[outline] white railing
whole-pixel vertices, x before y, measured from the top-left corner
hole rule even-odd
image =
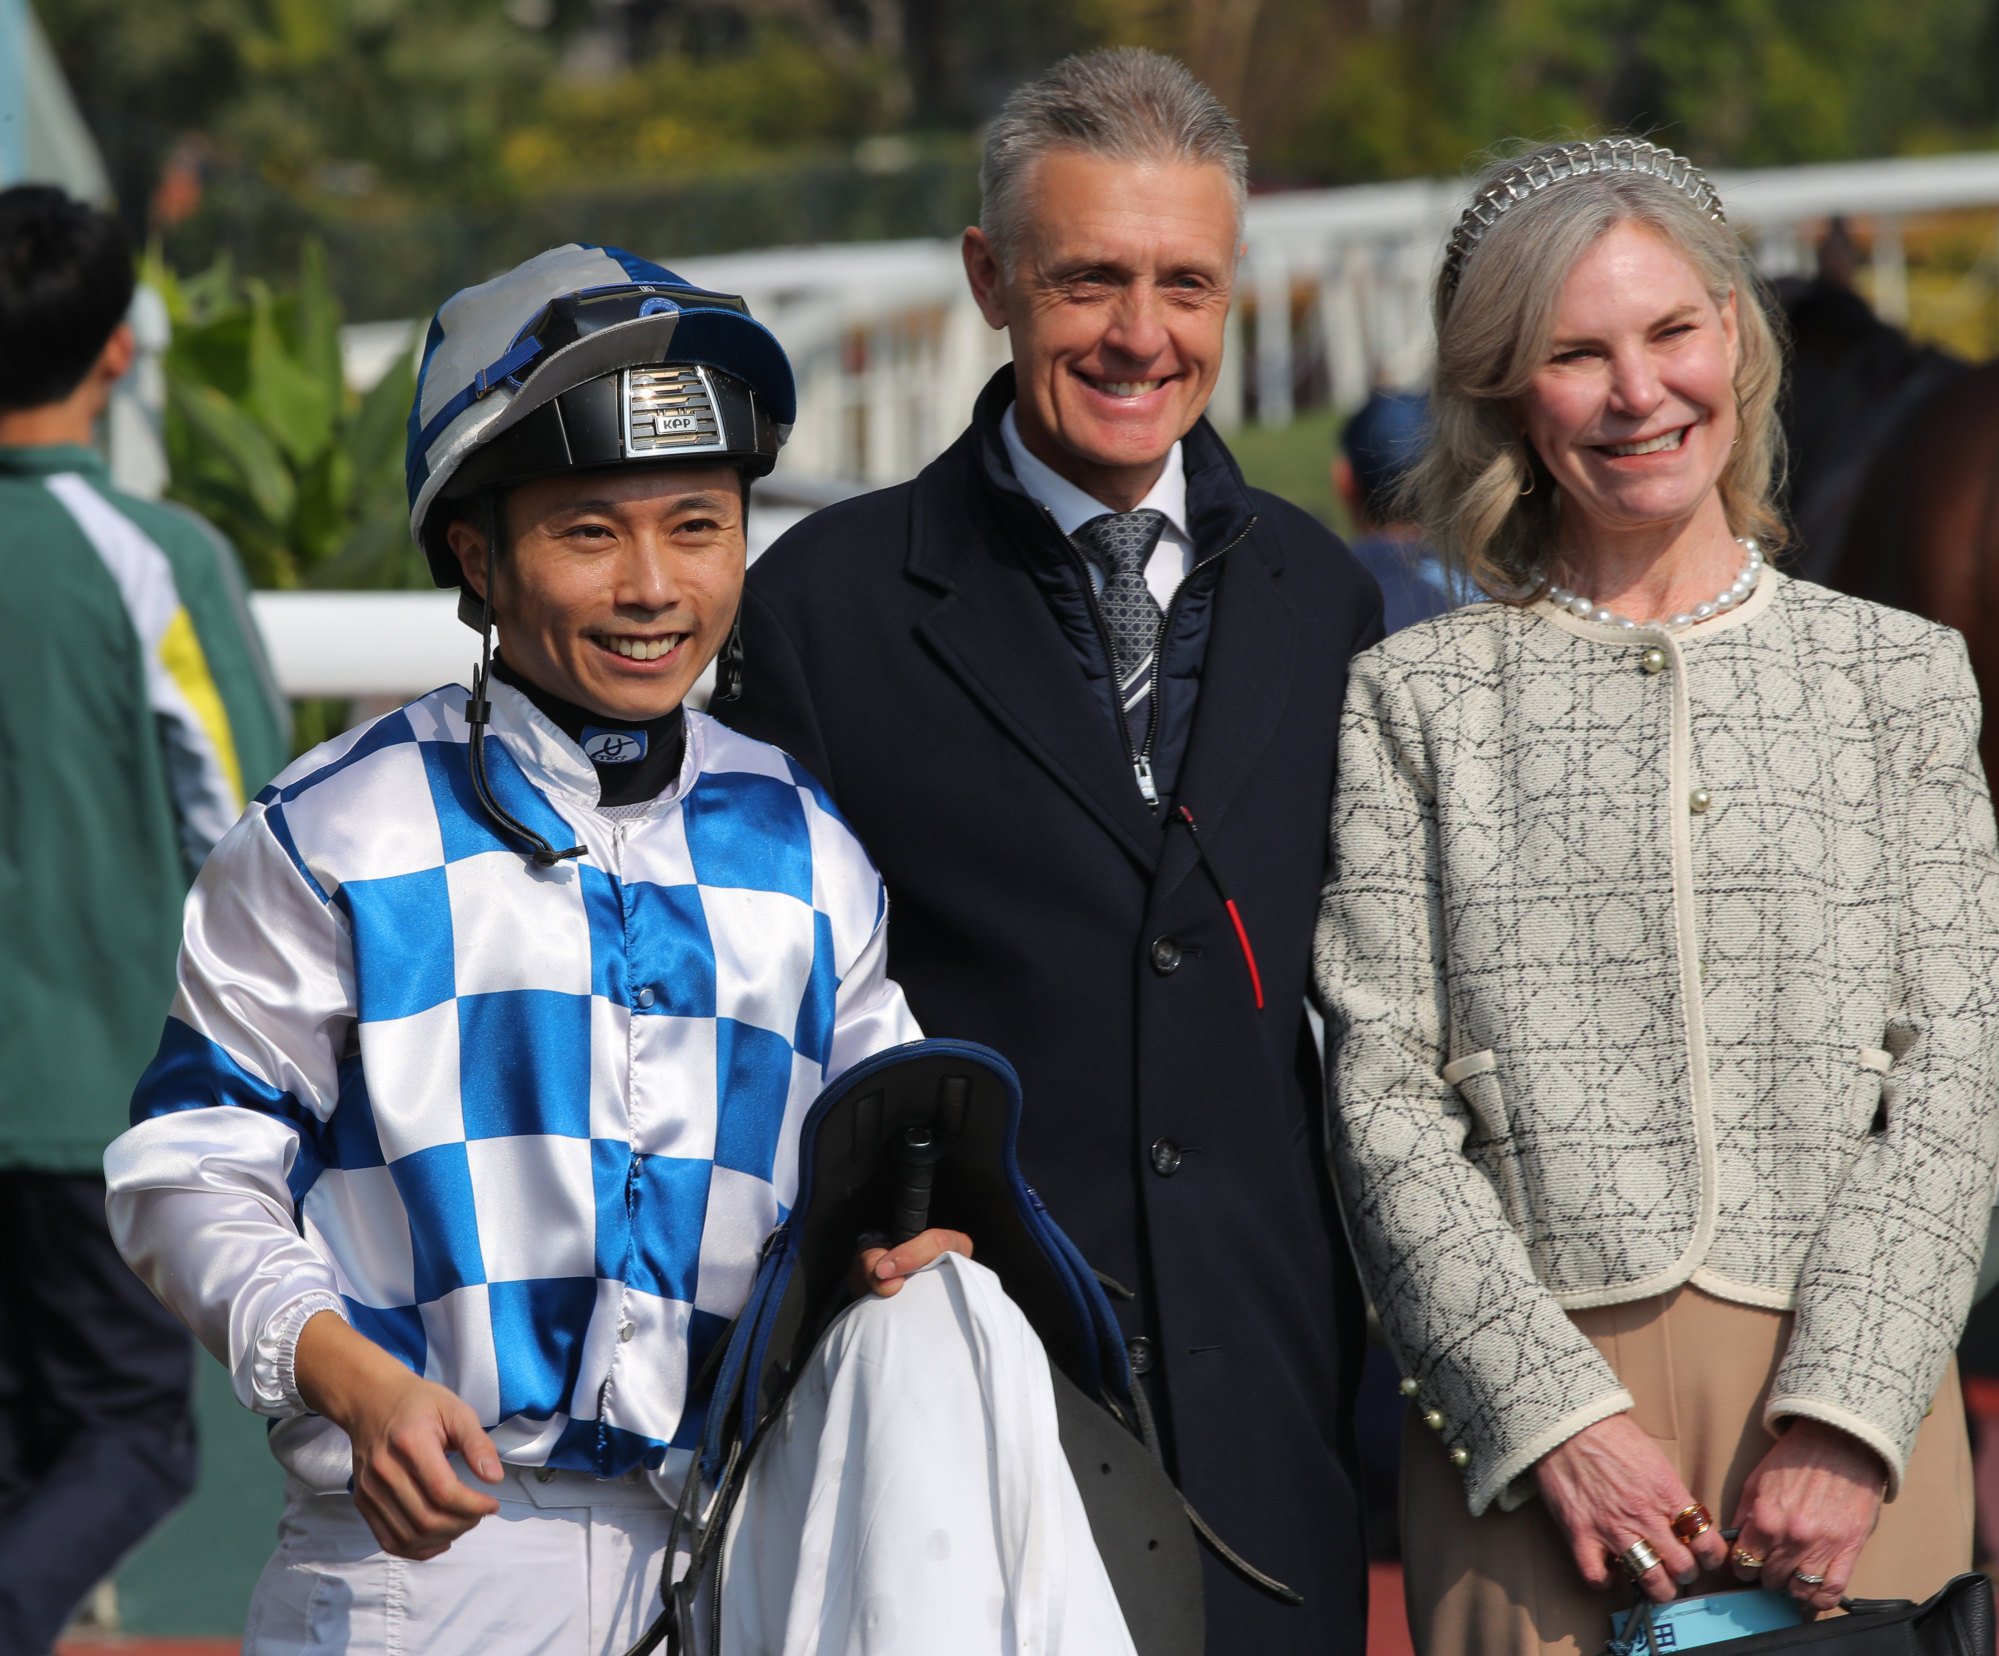
[[[1007,357],[1004,335],[989,330],[969,297],[955,241],[906,242],[783,249],[669,261],[692,281],[743,295],[786,344],[800,381],[800,420],[780,473],[882,484],[911,475],[957,433],[978,387]],[[1299,399],[1350,408],[1376,383],[1411,384],[1423,377],[1429,358],[1428,290],[1443,239],[1464,197],[1461,183],[1422,181],[1255,197],[1248,211],[1239,295],[1212,413],[1227,428],[1252,414],[1262,424],[1287,424]],[[1715,177],[1731,216],[1771,275],[1804,269],[1814,231],[1840,214],[1871,236],[1875,302],[1889,320],[1905,320],[1907,296],[1900,227],[1912,215],[1999,206],[1999,152],[1723,173]],[[349,368],[363,382],[414,338],[412,325],[386,324],[349,331]]]
[[[798,429],[752,523],[758,547],[786,519],[845,490],[907,478],[958,434],[978,387],[1007,358],[1005,336],[989,330],[970,299],[954,241],[913,241],[764,251],[670,262],[692,281],[743,295],[786,344],[800,379]],[[1244,266],[1213,411],[1220,424],[1289,422],[1303,390],[1309,400],[1350,408],[1376,383],[1413,384],[1425,373],[1431,348],[1427,292],[1443,240],[1465,194],[1458,182],[1414,182],[1258,197],[1249,205]],[[1893,320],[1907,308],[1900,226],[1916,214],[1999,207],[1999,153],[1729,172],[1715,178],[1731,217],[1771,275],[1804,269],[1815,229],[1840,214],[1871,236],[1875,303]],[[294,694],[405,695],[464,672],[470,644],[445,597],[261,594],[256,601],[283,682]],[[349,376],[364,385],[415,341],[413,323],[349,328],[345,342]]]

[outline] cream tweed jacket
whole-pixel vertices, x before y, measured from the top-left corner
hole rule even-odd
[[[1797,1313],[1765,1420],[1810,1415],[1853,1433],[1882,1455],[1894,1484],[1960,1332],[1980,1257],[1999,1159],[1999,848],[1977,752],[1978,700],[1962,640],[1950,630],[1768,571],[1742,606],[1681,635],[1587,623],[1552,605],[1469,607],[1393,635],[1353,663],[1316,954],[1317,992],[1328,1022],[1332,1156],[1359,1262],[1405,1379],[1465,1474],[1472,1512],[1526,1499],[1531,1464],[1575,1432],[1632,1401],[1564,1310],[1638,1300],[1690,1282],[1718,1297]]]

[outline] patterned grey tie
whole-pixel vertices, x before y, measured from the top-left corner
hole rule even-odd
[[[1165,528],[1165,515],[1157,510],[1144,509],[1127,513],[1108,513],[1081,524],[1071,537],[1083,554],[1105,571],[1106,579],[1097,601],[1112,641],[1120,700],[1134,752],[1142,752],[1149,733],[1151,672],[1164,612],[1146,582],[1145,568]]]

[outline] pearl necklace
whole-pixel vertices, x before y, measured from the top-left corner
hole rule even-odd
[[[1695,606],[1691,611],[1646,624],[1672,632],[1683,630],[1733,608],[1749,596],[1759,581],[1765,555],[1753,539],[1737,539],[1747,554],[1743,568],[1733,582],[1713,599]],[[1547,594],[1549,601],[1579,617],[1600,624],[1635,630],[1640,623],[1598,605],[1591,599],[1563,586],[1553,585]]]

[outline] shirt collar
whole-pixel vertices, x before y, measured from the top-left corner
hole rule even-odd
[[[1031,453],[1019,436],[1014,405],[1008,404],[999,427],[1015,476],[1023,488],[1050,512],[1060,530],[1068,536],[1084,523],[1117,509],[1094,498]],[[1176,441],[1169,451],[1160,477],[1136,509],[1158,510],[1181,540],[1192,543],[1186,524],[1186,479],[1181,442]]]
[[[104,459],[95,449],[80,445],[56,444],[57,445],[0,446],[0,473],[39,477],[80,472],[101,479],[109,474]]]

